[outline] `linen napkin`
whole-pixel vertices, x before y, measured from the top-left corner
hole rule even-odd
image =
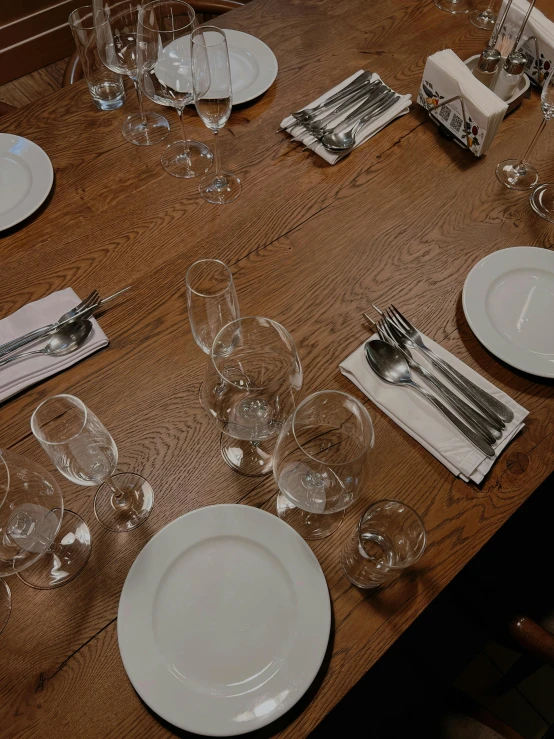
[[[408,113],[411,102],[411,95],[402,95],[398,101],[381,115],[370,121],[360,129],[357,135],[355,149],[381,130],[393,120]],[[337,162],[350,152],[334,153],[329,151],[303,128],[291,115],[281,121],[281,127],[294,137],[301,139],[302,143],[320,156],[331,165]],[[324,101],[341,90],[362,74],[364,70],[360,70],[303,108],[310,108]],[[352,110],[347,110],[336,119],[337,124],[349,115]],[[379,80],[379,75],[375,73],[371,78],[371,82]]]
[[[523,420],[529,412],[441,346],[425,336],[424,341],[433,351],[470,380],[506,404],[514,413],[514,420],[506,426],[503,436],[494,446],[496,458],[487,457],[469,442],[442,414],[414,389],[398,387],[388,384],[379,378],[368,365],[363,348],[365,342],[340,364],[340,370],[347,377],[406,432],[415,439],[455,475],[460,477],[467,483],[470,479],[479,485],[502,451],[523,426]],[[419,352],[414,358],[426,365]],[[416,381],[426,387],[425,382],[416,376]],[[439,374],[439,378],[447,384],[447,380]],[[376,333],[371,339],[378,338]]]
[[[95,319],[91,318],[93,328],[86,342],[76,351],[59,358],[37,355],[22,359],[0,367],[0,402],[37,382],[63,370],[108,344],[108,339]],[[66,288],[37,301],[27,304],[9,316],[0,321],[0,344],[13,340],[33,330],[56,321],[66,312],[72,309],[81,301],[72,288]],[[47,344],[50,337],[46,337],[17,350],[23,352],[41,349]]]
[[[528,63],[525,70],[527,75],[538,84],[542,86],[552,67],[554,60],[554,23],[550,20],[537,8],[533,8],[524,31],[524,38],[527,39],[521,48],[528,57]],[[511,35],[515,37],[529,6],[528,0],[513,0],[505,26],[509,26]],[[504,0],[499,14],[504,12],[506,0]],[[534,35],[537,40],[537,46],[532,38]]]
[[[508,104],[475,78],[464,62],[449,48],[429,56],[426,62],[422,83],[418,96],[418,103],[432,114],[435,119],[452,133],[460,143],[467,144],[469,149],[475,156],[480,157],[486,153],[508,109]],[[459,100],[444,104],[433,113],[433,108],[458,95],[462,96],[464,103],[464,110]],[[464,112],[466,119],[464,128]]]

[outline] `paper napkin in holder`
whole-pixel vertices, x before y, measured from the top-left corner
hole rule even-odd
[[[532,11],[524,31],[524,42],[520,49],[528,56],[528,63],[525,70],[527,75],[538,84],[542,86],[554,64],[554,23],[535,7]],[[528,0],[513,0],[505,26],[510,26],[515,36],[529,7]],[[504,12],[506,0],[504,0],[499,15]]]

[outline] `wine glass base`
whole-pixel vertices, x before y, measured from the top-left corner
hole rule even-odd
[[[527,190],[533,188],[538,181],[538,171],[531,165],[526,162],[522,165],[524,171],[518,171],[522,160],[510,159],[499,163],[496,168],[496,175],[499,181],[505,186],[511,189],[518,190]]]
[[[144,112],[144,120],[138,112],[127,117],[122,127],[122,135],[129,143],[139,146],[145,146],[157,144],[166,138],[169,133],[170,129],[169,123],[164,117],[157,113],[149,112]]]
[[[83,569],[87,563],[91,552],[91,533],[85,521],[77,514],[66,509],[63,513],[61,525],[54,541],[49,550],[32,565],[18,574],[19,579],[32,588],[44,590],[60,587],[72,581]]]
[[[4,579],[0,579],[0,634],[1,634],[8,622],[11,612],[11,594],[10,589]]]
[[[108,530],[120,533],[131,531],[144,523],[149,516],[153,508],[154,494],[152,487],[144,477],[135,473],[125,472],[113,475],[111,479],[119,489],[127,495],[128,501],[126,505],[121,507],[116,504],[115,497],[109,486],[104,483],[97,490],[94,501],[94,510],[97,520]]]
[[[549,222],[554,223],[554,184],[546,183],[538,186],[530,196],[530,204],[534,211],[541,217]]]
[[[280,491],[277,496],[276,504],[278,517],[287,523],[301,535],[304,539],[311,540],[315,540],[325,538],[331,535],[339,528],[343,521],[345,512],[342,510],[335,513],[324,514],[324,513],[319,514],[305,511],[297,507],[292,503]]]
[[[267,449],[262,447],[263,442],[252,442],[247,440],[237,439],[221,433],[220,446],[221,453],[226,463],[234,470],[245,476],[256,477],[268,475],[272,472],[273,456]]]
[[[444,11],[454,14],[464,13],[468,13],[474,8],[473,0],[435,0],[436,7]]]
[[[475,27],[486,30],[491,30],[494,28],[496,21],[496,16],[491,12],[486,10],[482,11],[476,10],[471,12],[469,16],[469,20]]]
[[[201,195],[206,201],[216,204],[226,204],[238,199],[242,189],[240,179],[231,173],[225,172],[221,172],[217,175],[210,175],[202,179],[199,186],[199,191]]]
[[[211,167],[213,163],[213,154],[209,148],[203,143],[196,141],[188,141],[186,146],[184,141],[175,141],[167,146],[161,158],[161,162],[162,166],[167,173],[175,177],[186,178],[191,178],[204,175]]]

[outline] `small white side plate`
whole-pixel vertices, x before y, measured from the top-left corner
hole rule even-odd
[[[0,133],[0,232],[22,221],[34,212],[43,203],[51,189],[53,180],[53,170],[50,160],[44,151],[37,145],[29,140],[14,134]]]
[[[137,693],[158,715],[181,729],[209,736],[230,736],[246,733],[274,721],[295,704],[310,686],[322,663],[328,643],[331,613],[328,589],[320,565],[307,543],[291,528],[275,516],[253,507],[238,505],[219,505],[196,510],[171,523],[151,539],[132,565],[122,591],[118,616],[118,642],[124,666]]]
[[[463,290],[463,307],[466,318],[476,337],[495,355],[517,369],[543,377],[554,377],[554,254],[550,249],[522,246],[501,250],[489,255],[476,264],[467,276]]]

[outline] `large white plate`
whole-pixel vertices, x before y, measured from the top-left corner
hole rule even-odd
[[[243,32],[225,29],[229,53],[233,94],[233,104],[240,104],[251,100],[259,96],[269,88],[277,77],[278,65],[275,55],[267,45],[256,37]]]
[[[50,160],[44,151],[37,145],[31,141],[15,134],[0,133],[0,230],[4,230],[22,221],[30,215],[43,203],[51,189],[53,180],[53,170]]]
[[[132,565],[122,591],[118,615],[118,642],[124,666],[137,693],[157,714],[179,728],[209,736],[228,736],[246,733],[272,722],[294,705],[310,686],[322,663],[328,643],[331,613],[328,589],[319,563],[308,545],[291,527],[267,512],[243,505],[219,505],[196,510],[170,523],[150,540]]]
[[[532,374],[544,377],[554,377],[554,253],[547,249],[522,246],[498,251],[484,258],[473,267],[466,279],[463,291],[463,309],[470,327],[480,341],[496,356],[516,368]]]

